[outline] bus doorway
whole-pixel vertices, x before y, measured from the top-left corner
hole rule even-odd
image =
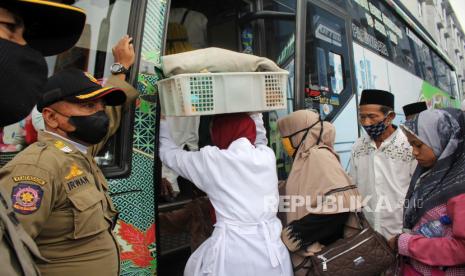
[[[157,226],[159,230],[158,271],[159,275],[182,275],[188,258],[195,249],[206,239],[210,236],[213,230],[214,219],[212,215],[214,211],[205,194],[189,181],[179,176],[161,163],[161,182],[162,187],[158,196],[158,217]],[[236,51],[241,51],[238,15],[241,9],[245,10],[251,8],[248,3],[241,1],[193,1],[173,0],[170,4],[169,12],[167,16],[167,24],[164,54],[174,54],[207,47],[218,47]],[[209,116],[198,117],[168,118],[172,127],[172,136],[177,144],[186,150],[195,151],[201,147],[210,144],[209,133]]]
[[[164,54],[173,54],[189,50],[210,47],[217,47],[256,55],[265,56],[275,61],[281,56],[285,47],[293,44],[292,38],[295,31],[295,1],[266,1],[234,0],[216,1],[212,0],[194,1],[172,0],[167,15]],[[214,220],[214,212],[205,194],[196,188],[194,184],[176,175],[173,175],[160,164],[161,170],[160,182],[163,186],[158,195],[158,218],[157,223],[158,243],[157,254],[159,275],[182,275],[187,260],[191,254],[212,232]],[[189,132],[196,134],[193,140],[171,132],[173,137],[180,146],[187,150],[196,150],[201,147],[210,144],[209,129],[210,117],[203,116],[197,120],[190,118],[186,119],[189,123],[180,122],[183,118],[177,121],[176,125],[182,126],[183,133]],[[275,111],[265,115],[268,129],[274,129],[269,134],[270,143],[275,150],[282,151],[279,139],[274,139],[277,133],[276,122],[278,116]],[[280,66],[294,68],[289,55],[281,58]],[[289,106],[291,111],[293,105],[292,96],[289,95]],[[167,197],[166,190],[173,191]],[[171,185],[167,190],[166,185]],[[288,114],[287,110],[282,114]]]

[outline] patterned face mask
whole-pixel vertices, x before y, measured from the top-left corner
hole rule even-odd
[[[383,119],[383,120],[377,123],[371,125],[365,126],[362,125],[365,130],[370,137],[374,140],[375,140],[386,130],[387,126],[385,123],[385,121],[387,117],[389,114]]]

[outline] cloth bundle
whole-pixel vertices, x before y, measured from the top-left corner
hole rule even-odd
[[[219,48],[212,47],[171,55],[161,56],[163,74],[167,77],[185,73],[198,73],[204,70],[211,72],[260,72],[265,71],[280,72],[285,71],[277,66],[274,62],[269,59],[248,54],[245,54]]]

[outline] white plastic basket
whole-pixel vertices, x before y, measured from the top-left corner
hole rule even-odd
[[[180,74],[158,82],[159,93],[162,111],[166,116],[191,116],[215,114],[243,112],[264,111],[282,109],[287,108],[287,96],[286,92],[287,86],[288,72],[235,72],[233,73],[208,73]]]

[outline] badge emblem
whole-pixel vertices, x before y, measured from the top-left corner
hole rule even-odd
[[[26,215],[30,214],[38,210],[41,204],[43,195],[43,191],[41,187],[37,185],[21,183],[13,188],[12,193],[12,197],[13,209],[18,213]]]
[[[72,152],[72,149],[69,147],[63,142],[59,140],[57,140],[54,142],[54,146],[58,149],[62,151],[67,153]]]
[[[70,180],[79,176],[83,174],[83,173],[76,164],[73,164],[70,169],[70,172],[65,177],[66,180]]]

